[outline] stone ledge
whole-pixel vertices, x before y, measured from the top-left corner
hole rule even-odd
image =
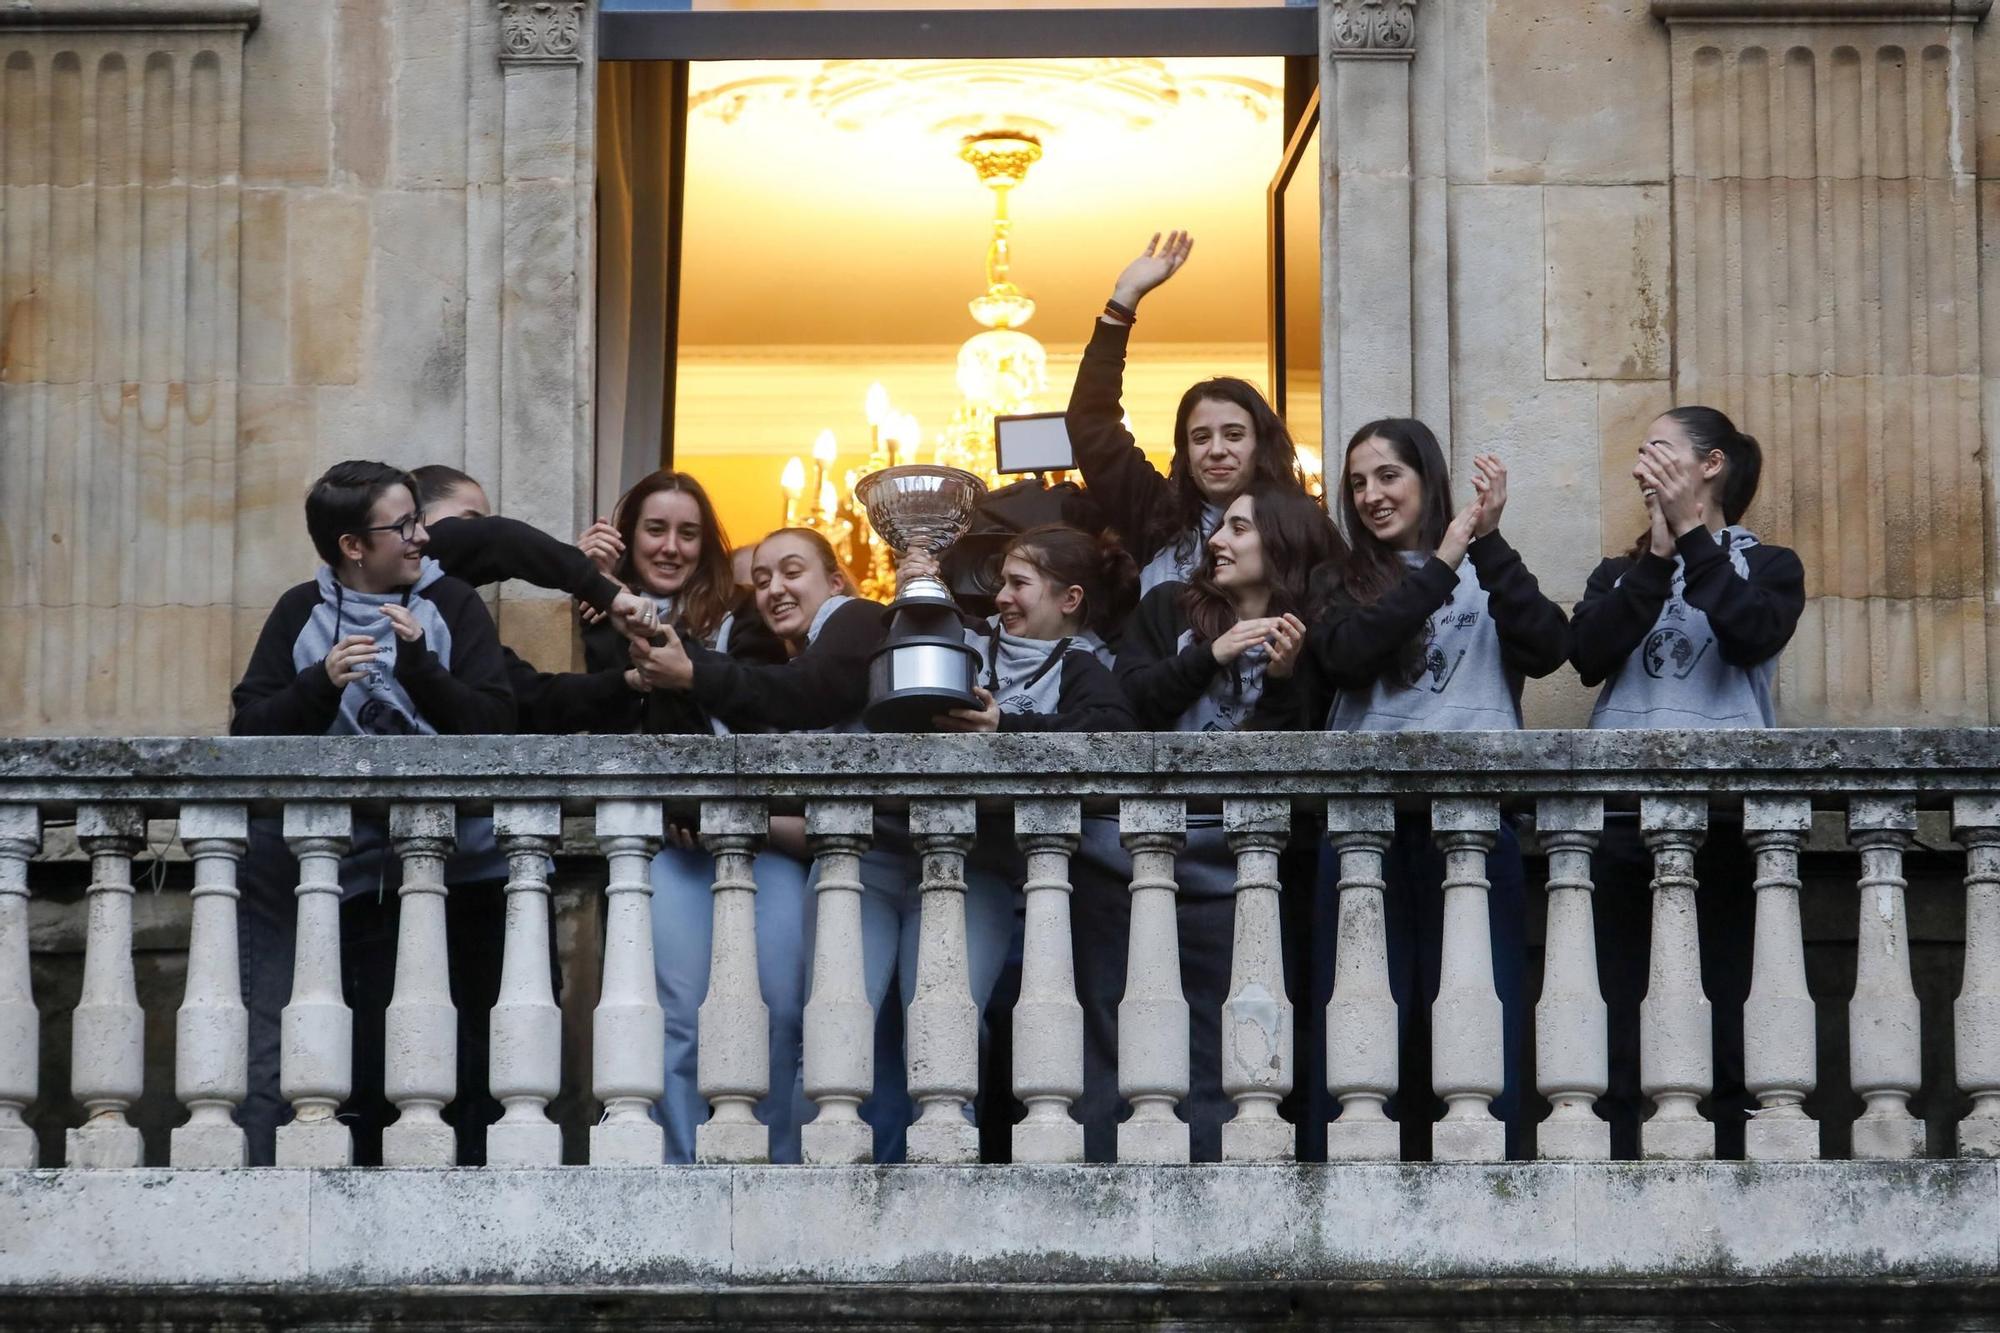
[[[419,1170],[55,1171],[0,1173],[0,1293],[202,1287],[311,1289],[699,1287],[969,1283],[1010,1286],[1384,1281],[1689,1283],[1798,1280],[1991,1282],[2000,1275],[2000,1163],[1934,1160],[1925,1163],[1400,1165],[1379,1164],[1231,1167],[706,1167]]]
[[[261,16],[261,0],[0,0],[0,27],[151,29],[190,26],[222,26],[255,28]]]
[[[1876,21],[1922,21],[1977,22],[1987,14],[1994,0],[1650,0],[1653,16],[1671,22],[1690,19],[1723,22],[1785,22],[1794,23]]]
[[[250,802],[264,814],[284,800],[461,800],[476,808],[496,799],[559,799],[575,814],[597,799],[767,798],[793,811],[805,800],[926,797],[1087,796],[1260,796],[1397,795],[1413,806],[1433,794],[1527,798],[1546,794],[1748,792],[1824,795],[1912,793],[1934,808],[1948,796],[2000,791],[2000,728],[1908,729],[1885,728],[1712,731],[1541,731],[1445,733],[1303,733],[918,736],[914,735],[466,737],[65,738],[0,740],[0,802],[40,803],[46,819],[89,801],[139,802],[163,813],[185,800]]]

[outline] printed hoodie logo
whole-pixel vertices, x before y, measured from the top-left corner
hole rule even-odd
[[[1006,714],[1023,715],[1035,713],[1035,702],[1030,695],[1024,693],[1010,696],[999,703],[999,711]]]
[[[1698,651],[1691,639],[1679,629],[1664,626],[1652,632],[1642,647],[1642,663],[1647,674],[1654,679],[1670,677],[1677,680],[1685,680],[1705,655],[1713,639],[1705,640]]]

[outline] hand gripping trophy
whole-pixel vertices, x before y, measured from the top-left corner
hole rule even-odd
[[[960,611],[941,579],[922,575],[904,582],[899,575],[897,596],[885,612],[889,633],[870,661],[870,702],[863,715],[866,726],[877,732],[922,732],[934,730],[933,718],[947,710],[980,707],[973,691],[979,664],[977,652],[966,644]],[[976,505],[986,492],[985,484],[972,473],[949,467],[908,465],[888,468],[862,478],[854,491],[876,532],[900,558],[916,549],[937,558],[968,530]]]

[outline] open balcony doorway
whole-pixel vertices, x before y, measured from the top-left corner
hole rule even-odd
[[[1033,301],[1032,317],[1010,322],[1039,344],[1043,364],[1032,393],[1010,410],[1061,411],[1079,359],[1116,274],[1154,232],[1183,226],[1198,238],[1189,267],[1147,302],[1132,340],[1125,401],[1135,436],[1162,467],[1169,456],[1175,405],[1186,386],[1209,375],[1237,375],[1267,388],[1314,454],[1319,444],[1316,169],[1301,171],[1289,205],[1277,192],[1303,158],[1317,162],[1311,58],[1269,54],[656,61],[606,62],[600,86],[600,350],[613,373],[600,405],[595,497],[602,512],[637,475],[664,462],[696,474],[711,491],[731,541],[742,545],[816,507],[823,482],[838,492],[885,458],[884,435],[900,461],[930,461],[962,440],[968,402],[960,351],[983,327],[970,305],[989,290],[997,197],[961,149],[968,137],[1007,131],[1033,140],[1038,154],[1006,195],[1008,279]],[[1286,318],[1284,288],[1313,288]]]

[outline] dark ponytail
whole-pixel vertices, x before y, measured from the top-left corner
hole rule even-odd
[[[1719,495],[1725,525],[1738,524],[1755,498],[1761,477],[1762,449],[1755,438],[1739,430],[1726,414],[1704,404],[1673,407],[1661,415],[1675,421],[1687,435],[1698,458],[1710,452],[1721,452],[1724,462]],[[1649,548],[1650,531],[1642,532],[1628,555],[1635,561]]]
[[[1121,623],[1136,601],[1138,571],[1130,554],[1118,543],[1063,524],[1050,524],[1032,528],[1013,537],[1004,549],[1001,558],[1020,557],[1061,588],[1081,587],[1085,597],[1079,614],[1084,626],[1102,637]]]

